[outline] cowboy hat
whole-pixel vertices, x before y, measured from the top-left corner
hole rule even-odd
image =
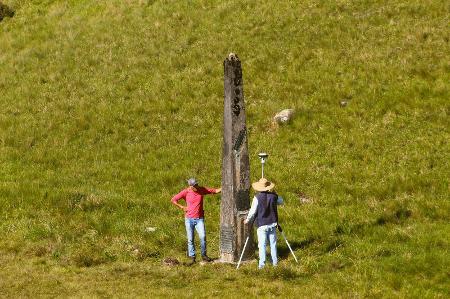
[[[261,178],[258,182],[252,183],[252,185],[253,189],[259,192],[268,191],[269,191],[275,187],[275,184],[271,182],[264,178]]]

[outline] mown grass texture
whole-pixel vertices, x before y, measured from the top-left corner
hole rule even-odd
[[[38,295],[99,296],[208,296],[365,297],[447,297],[449,292],[449,161],[449,61],[448,4],[444,1],[223,1],[85,1],[2,1],[16,11],[13,18],[4,18],[0,24],[0,248],[4,270],[0,270],[0,296],[10,297]],[[280,210],[280,220],[301,262],[297,266],[280,238],[281,267],[257,272],[253,263],[237,271],[228,265],[165,268],[160,261],[168,255],[183,259],[186,245],[182,214],[170,205],[170,197],[184,187],[186,177],[195,176],[207,187],[221,184],[221,161],[223,86],[222,61],[231,51],[242,59],[252,181],[261,174],[257,152],[266,151],[270,154],[265,170],[287,202]],[[211,256],[218,256],[220,196],[206,197],[208,248]],[[296,116],[290,124],[276,128],[271,125],[271,117],[283,108],[296,108]],[[298,194],[306,194],[310,202],[301,203]],[[156,232],[146,232],[148,226],[157,227]]]

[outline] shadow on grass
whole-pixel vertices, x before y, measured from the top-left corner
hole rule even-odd
[[[13,9],[4,4],[0,1],[0,23],[5,17],[9,17],[11,18],[13,17],[15,13]]]
[[[317,239],[311,237],[299,242],[294,240],[294,241],[288,239],[289,244],[294,252],[298,249],[305,249],[315,242],[316,240]],[[278,248],[277,252],[280,259],[284,259],[288,258],[291,254],[291,253],[285,242],[284,238],[280,234],[277,242],[281,242],[286,245]]]
[[[364,234],[366,230],[370,229],[372,227],[382,226],[390,224],[393,225],[401,225],[409,219],[412,215],[412,211],[403,207],[399,207],[392,210],[384,212],[380,215],[376,217],[373,221],[367,221],[356,223],[341,223],[337,225],[333,232],[333,236],[346,235],[360,235]]]
[[[341,223],[336,226],[331,235],[327,236],[311,236],[301,241],[291,240],[288,239],[289,244],[294,252],[300,249],[306,249],[311,246],[316,242],[319,241],[324,243],[322,250],[324,254],[333,252],[343,246],[344,246],[344,241],[340,238],[344,235],[363,235],[372,227],[382,226],[390,224],[393,225],[401,225],[409,219],[412,215],[412,211],[404,207],[397,207],[382,213],[374,219],[375,220],[356,223]],[[283,245],[278,247],[278,255],[280,259],[288,259],[291,253],[282,235],[278,233],[278,244]]]

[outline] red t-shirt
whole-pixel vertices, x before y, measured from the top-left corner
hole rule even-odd
[[[182,199],[185,199],[187,206],[187,210],[185,214],[185,218],[204,218],[203,201],[203,195],[211,194],[216,193],[216,189],[209,188],[203,187],[199,187],[196,192],[190,189],[191,188],[186,188],[179,193],[174,196],[171,201],[174,203]]]

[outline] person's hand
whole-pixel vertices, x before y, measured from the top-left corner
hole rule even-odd
[[[221,186],[220,188],[216,189],[216,194],[221,192],[221,188],[222,190]]]
[[[246,218],[244,221],[244,224],[248,224],[249,222]]]
[[[182,206],[182,210],[185,212],[187,212],[187,207],[186,206]]]

